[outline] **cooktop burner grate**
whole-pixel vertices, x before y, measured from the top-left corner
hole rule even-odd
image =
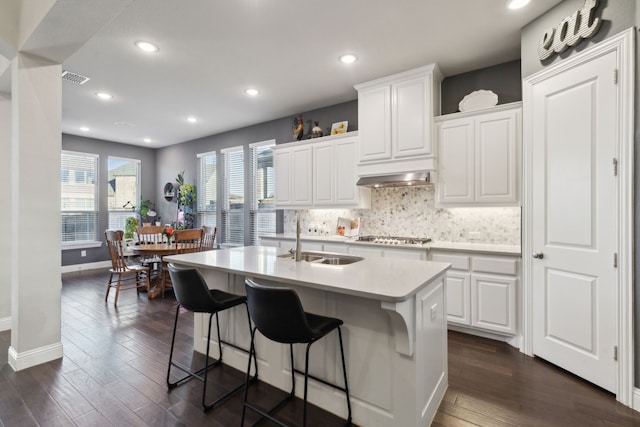
[[[371,242],[371,243],[391,245],[423,245],[423,244],[431,241],[431,238],[402,237],[392,236],[360,236],[357,241]]]

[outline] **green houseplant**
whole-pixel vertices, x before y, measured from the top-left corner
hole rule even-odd
[[[127,239],[133,239],[135,231],[136,231],[137,227],[139,224],[139,222],[137,218],[133,216],[126,218],[124,232],[124,238]]]

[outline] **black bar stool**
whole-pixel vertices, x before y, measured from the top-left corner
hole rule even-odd
[[[262,415],[261,421],[266,418],[279,425],[287,427],[284,423],[271,416],[288,401],[295,396],[295,371],[304,375],[304,389],[303,426],[306,426],[307,406],[307,391],[308,377],[324,384],[345,392],[347,401],[348,417],[345,425],[351,425],[351,409],[341,330],[342,320],[305,312],[297,294],[293,289],[260,285],[250,279],[246,279],[245,284],[249,312],[254,325],[251,334],[251,344],[243,403],[243,410],[241,426],[244,426],[246,407]],[[269,340],[290,345],[291,370],[292,374],[292,388],[290,394],[269,411],[264,411],[247,402],[248,387],[250,378],[251,359],[255,357],[255,337],[256,329]],[[335,329],[338,331],[344,379],[344,388],[308,374],[309,360],[309,351],[312,344]],[[293,349],[293,343],[306,343],[305,372],[297,371],[294,366]]]
[[[179,268],[169,263],[168,270],[172,280],[175,297],[178,302],[175,318],[167,376],[167,385],[170,390],[193,378],[203,381],[202,405],[205,412],[228,398],[243,387],[244,383],[211,402],[206,402],[207,375],[209,370],[221,364],[222,360],[222,343],[233,347],[248,353],[248,351],[231,343],[221,340],[218,313],[224,310],[243,304],[247,307],[247,315],[251,332],[251,322],[245,296],[236,295],[218,290],[210,290],[199,272],[195,269],[187,269]],[[173,353],[180,306],[195,313],[209,313],[208,332],[205,365],[202,369],[194,372],[187,367],[173,360]],[[219,358],[213,363],[209,364],[209,356],[212,320],[214,314],[216,318],[219,352]],[[174,382],[170,382],[171,366],[175,367],[188,374]],[[253,379],[257,379],[257,362],[255,362],[255,372]]]

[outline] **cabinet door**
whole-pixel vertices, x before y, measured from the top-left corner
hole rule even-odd
[[[334,203],[335,196],[334,192],[336,180],[334,170],[334,145],[331,143],[320,143],[313,146],[313,205],[330,205]],[[354,182],[353,187],[356,187]]]
[[[461,272],[452,271],[448,271],[446,277],[446,284],[447,318],[448,322],[465,325],[471,325],[471,313],[470,274]]]
[[[383,256],[386,258],[394,258],[410,260],[426,260],[426,250],[422,251],[418,250],[407,249],[391,248],[385,248],[383,251]]]
[[[415,156],[424,156],[432,153],[431,146],[432,139],[431,130],[431,76],[429,75],[402,81],[394,84],[392,88],[392,157],[397,158]]]
[[[360,162],[389,159],[391,158],[391,90],[390,85],[384,85],[379,87],[366,89],[359,91],[358,96],[358,113],[360,144]]]
[[[381,257],[383,253],[382,248],[373,246],[349,245],[348,253],[352,255],[360,256],[365,258],[368,256],[376,256]]]
[[[471,285],[471,298],[474,303],[472,323],[473,326],[504,333],[512,334],[516,334],[516,287],[517,281],[515,277],[473,274]]]
[[[476,120],[476,163],[475,168],[476,192],[475,197],[477,202],[492,203],[512,203],[518,201],[517,176],[517,156],[519,128],[518,124],[519,110],[508,110],[479,116]]]
[[[300,206],[308,206],[312,205],[312,152],[311,147],[307,146],[303,147],[292,147],[292,164],[291,186],[292,190],[291,201],[291,205]]]
[[[475,197],[474,190],[474,130],[472,117],[444,122],[439,124],[439,172],[438,201],[443,204],[468,204],[474,201]]]
[[[292,169],[292,151],[288,149],[281,149],[279,150],[274,150],[275,189],[275,201],[276,207],[287,206],[291,205],[292,201],[292,185],[291,181]]]
[[[347,245],[343,243],[324,243],[323,248],[324,251],[334,253],[347,254],[348,250],[347,249]]]
[[[335,142],[335,155],[335,205],[353,205],[358,203],[359,190],[356,185],[357,179],[357,173],[356,169],[357,161],[357,148],[356,139],[348,139]]]

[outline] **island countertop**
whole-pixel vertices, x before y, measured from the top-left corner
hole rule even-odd
[[[266,279],[288,284],[297,285],[333,292],[368,298],[386,302],[402,302],[413,296],[433,279],[448,269],[449,264],[438,262],[397,259],[372,256],[351,264],[343,265],[328,265],[301,261],[296,263],[293,259],[279,258],[278,255],[285,253],[282,249],[260,246],[249,246],[229,249],[208,251],[163,257],[165,261],[187,266],[211,268],[235,274],[241,274],[249,277]]]

